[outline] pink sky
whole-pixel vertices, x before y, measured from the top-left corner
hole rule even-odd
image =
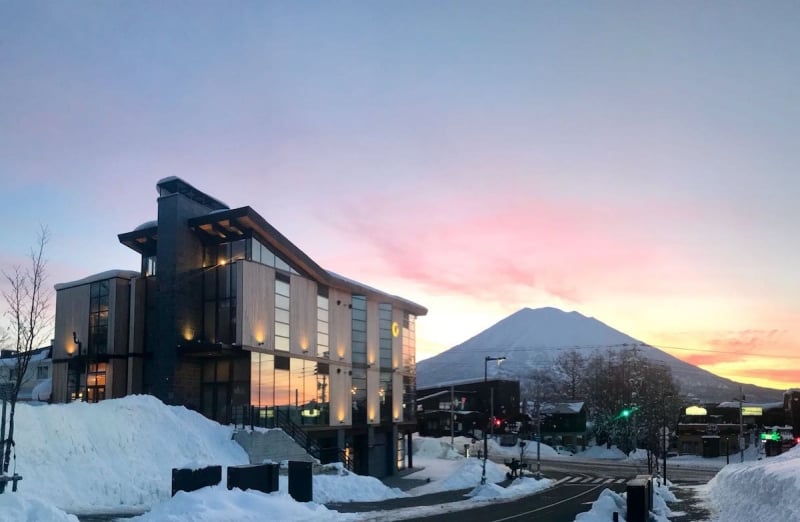
[[[250,205],[323,267],[426,305],[431,313],[419,321],[418,343],[420,359],[456,345],[522,307],[554,306],[590,315],[626,333],[721,375],[777,388],[800,385],[793,358],[800,343],[799,208],[800,126],[800,5],[789,1],[724,9],[705,4],[578,4],[510,2],[491,10],[472,2],[351,3],[243,4],[237,9],[210,4],[11,2],[0,5],[0,104],[4,240],[0,261],[4,267],[24,255],[41,222],[53,229],[51,276],[54,284],[112,268],[138,268],[138,260],[115,237],[155,217],[155,182],[175,174],[234,207]]]

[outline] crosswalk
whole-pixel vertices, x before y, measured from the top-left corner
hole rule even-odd
[[[566,476],[554,482],[554,485],[567,484],[589,484],[593,485],[610,484],[621,484],[626,482],[626,479],[620,478],[594,477],[586,476]]]

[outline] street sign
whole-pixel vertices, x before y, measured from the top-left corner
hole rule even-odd
[[[763,412],[762,407],[744,406],[741,410],[743,416],[762,416]]]

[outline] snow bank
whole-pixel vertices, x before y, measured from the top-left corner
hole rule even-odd
[[[313,500],[319,503],[377,501],[410,496],[396,488],[389,488],[385,484],[375,477],[359,475],[346,470],[341,463],[325,465],[325,473],[313,475]],[[288,476],[279,476],[279,488],[283,491],[288,491]]]
[[[171,468],[194,467],[214,464],[225,465],[248,464],[248,458],[243,449],[232,440],[232,428],[220,425],[184,407],[166,406],[154,397],[142,395],[104,401],[96,404],[76,403],[32,407],[21,403],[16,408],[16,469],[25,479],[19,483],[19,490],[47,501],[64,510],[75,513],[118,512],[134,509],[145,510],[171,496]]]
[[[58,522],[78,522],[77,517],[66,513],[44,502],[36,497],[21,492],[11,493],[9,488],[6,493],[0,495],[0,521],[5,522],[39,521]]]
[[[139,522],[253,522],[266,520],[287,521],[312,521],[345,520],[349,518],[316,503],[297,503],[286,493],[276,493],[266,494],[251,490],[243,491],[239,489],[228,490],[220,486],[216,486],[188,493],[179,491],[175,496],[143,515],[128,520]]]
[[[620,494],[608,489],[604,489],[588,511],[577,515],[574,522],[607,522],[613,519],[613,513],[618,512],[620,522],[624,522],[627,518],[627,502],[625,494]],[[657,485],[654,481],[654,489],[653,508],[648,518],[649,522],[669,522],[668,517],[674,514],[668,507],[667,502],[676,502],[676,498],[666,485]]]
[[[796,447],[786,453],[759,461],[727,465],[709,483],[709,494],[712,505],[721,520],[728,522],[749,522],[755,520],[767,522],[778,521],[800,520],[800,496],[797,492],[800,488],[800,447]]]
[[[408,478],[433,478],[430,483],[414,488],[408,492],[413,496],[437,492],[473,488],[480,484],[483,466],[483,459],[459,457],[441,473],[437,473],[437,463],[430,460],[419,459],[419,464],[426,468],[422,471],[409,475]],[[496,483],[505,480],[508,467],[499,465],[489,460],[486,464],[486,477],[487,483]],[[432,472],[439,476],[427,476]]]
[[[594,446],[589,447],[584,451],[577,454],[582,458],[619,460],[628,458],[626,454],[615,446],[608,448],[604,445]]]

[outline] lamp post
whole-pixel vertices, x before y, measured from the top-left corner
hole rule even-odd
[[[486,484],[486,463],[488,456],[488,444],[487,431],[485,426],[483,431],[484,447],[484,458],[482,470],[481,485]],[[505,357],[498,357],[486,356],[484,364],[484,381],[485,385],[488,384],[488,361],[498,361],[498,363],[506,359]],[[493,389],[492,387],[490,397],[490,423],[493,423]]]

